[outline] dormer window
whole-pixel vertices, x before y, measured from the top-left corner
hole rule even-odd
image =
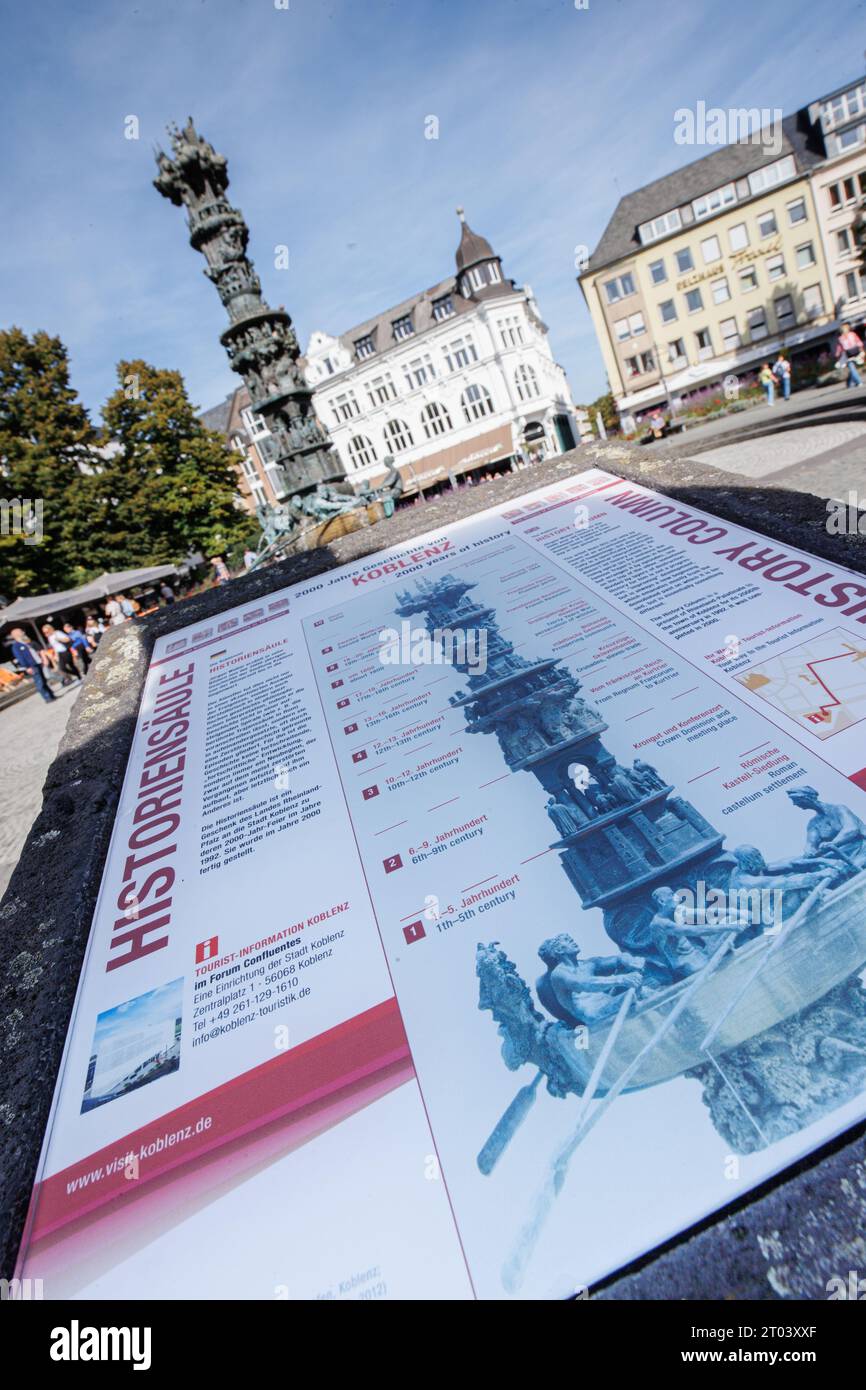
[[[646,244],[681,229],[682,224],[681,215],[679,209],[674,209],[654,219],[639,226],[638,232],[641,243]]]
[[[451,295],[446,295],[432,301],[432,312],[434,320],[438,322],[453,316],[454,310]]]
[[[368,334],[354,341],[354,347],[357,358],[361,360],[368,358],[375,354],[375,346],[373,341],[372,334]]]
[[[415,330],[412,321],[411,315],[407,314],[392,322],[392,330],[395,341],[403,340],[414,335]]]
[[[700,220],[716,213],[723,207],[736,202],[736,192],[733,182],[718,188],[692,201],[692,206],[696,220]]]
[[[472,289],[477,291],[483,289],[487,282],[481,267],[476,266],[469,270],[464,278],[464,287],[467,282]]]

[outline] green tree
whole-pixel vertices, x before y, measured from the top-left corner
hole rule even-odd
[[[590,404],[583,407],[589,414],[593,430],[597,431],[596,414],[600,413],[606,430],[608,434],[619,432],[621,428],[619,413],[617,409],[613,393],[609,390]]]
[[[207,555],[223,552],[252,538],[257,528],[236,503],[237,485],[235,465],[239,460],[219,433],[207,429],[197,417],[179,372],[159,369],[138,360],[119,362],[117,370],[119,385],[104,407],[103,461],[94,481],[93,522],[85,545],[88,562],[97,570],[175,561],[198,549]]]
[[[96,436],[86,411],[70,385],[68,355],[60,339],[40,331],[30,337],[15,327],[0,332],[0,492],[6,503],[16,499],[42,508],[42,540],[28,544],[21,535],[0,535],[0,592],[6,597],[49,591],[79,583],[86,576],[78,549],[78,537],[88,522],[89,479],[83,470],[93,459],[92,449]]]

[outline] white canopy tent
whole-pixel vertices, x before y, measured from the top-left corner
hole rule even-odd
[[[43,617],[48,617],[104,599],[118,592],[125,592],[177,573],[177,567],[173,565],[162,565],[145,568],[102,574],[97,578],[75,589],[49,594],[17,599],[0,611],[0,625],[30,621]]]

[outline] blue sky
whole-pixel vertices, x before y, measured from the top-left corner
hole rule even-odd
[[[183,372],[195,403],[213,406],[236,384],[218,340],[225,313],[186,238],[185,217],[152,189],[153,149],[168,122],[193,114],[200,130],[229,159],[230,195],[251,224],[251,251],[268,301],[288,307],[304,344],[313,328],[339,332],[450,274],[460,232],[453,208],[462,202],[471,225],[492,240],[510,277],[532,285],[578,403],[591,399],[606,387],[602,364],[574,271],[574,246],[596,244],[619,196],[706,152],[675,145],[673,112],[703,99],[710,105],[793,109],[864,71],[866,0],[796,0],[760,5],[748,0],[589,0],[589,11],[575,10],[574,0],[290,0],[286,11],[270,0],[46,0],[26,6],[0,0],[0,99],[4,112],[0,165],[3,200],[0,323],[59,334],[70,349],[74,383],[95,418],[114,384],[117,359],[139,357]],[[290,246],[290,270],[274,269],[274,246]],[[140,140],[123,138],[127,115],[140,118]],[[423,138],[428,115],[439,117],[439,140]]]

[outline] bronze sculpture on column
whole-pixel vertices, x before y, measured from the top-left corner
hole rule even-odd
[[[191,246],[206,256],[205,274],[215,285],[231,322],[220,336],[231,366],[243,379],[249,393],[252,412],[266,420],[271,438],[261,441],[277,486],[278,505],[258,509],[266,540],[292,535],[303,522],[318,521],[360,507],[377,497],[393,497],[400,490],[393,475],[378,493],[356,494],[346,479],[342,465],[312,408],[312,392],[299,365],[300,349],[289,314],[282,308],[273,310],[262,297],[260,281],[246,253],[249,231],[242,214],[224,196],[229,183],[226,159],[196,132],[191,116],[183,130],[169,126],[172,156],[159,149],[156,155],[159,172],[153,186],[176,206],[186,206]]]

